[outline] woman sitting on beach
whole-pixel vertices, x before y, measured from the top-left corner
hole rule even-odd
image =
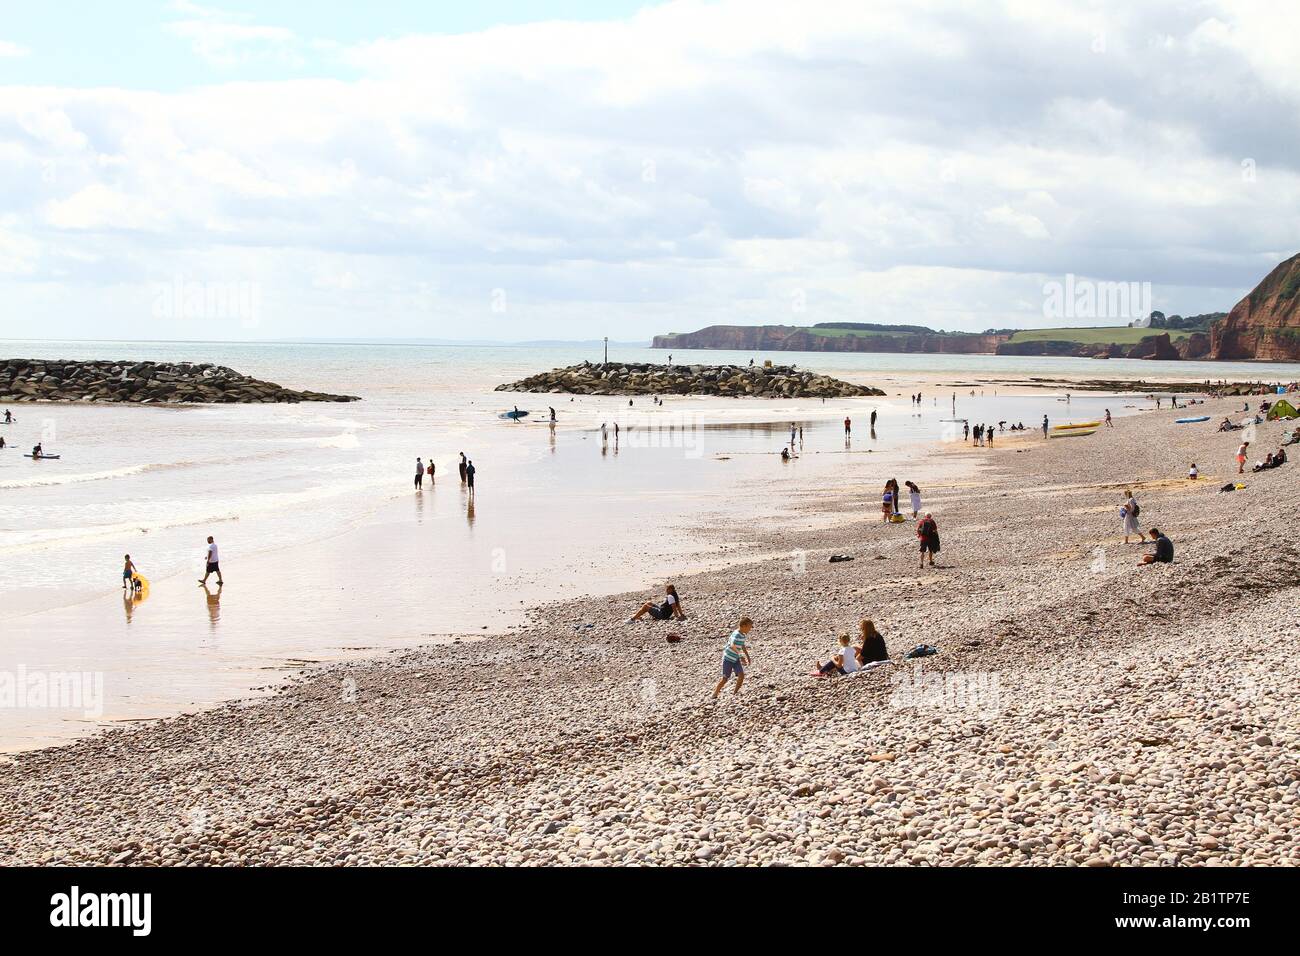
[[[1140,513],[1140,506],[1130,490],[1125,489],[1125,499],[1120,509],[1125,538],[1124,543],[1130,543],[1130,535],[1137,534],[1140,542],[1145,542],[1145,534],[1138,526],[1138,517]]]
[[[685,616],[683,608],[674,585],[670,583],[665,588],[666,598],[662,603],[656,604],[648,602],[643,605],[634,616],[627,619],[626,623],[633,623],[649,613],[651,618],[657,621],[662,621],[671,619],[684,620]]]
[[[862,643],[855,651],[860,666],[865,666],[873,663],[889,661],[888,651],[883,637],[870,619],[865,619],[860,622],[860,634]]]

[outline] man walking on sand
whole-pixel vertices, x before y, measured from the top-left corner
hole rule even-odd
[[[204,576],[197,582],[204,587],[209,576],[214,573],[217,575],[217,583],[219,588],[223,586],[223,581],[219,563],[219,557],[218,548],[212,536],[207,537],[206,568]]]
[[[936,523],[931,514],[927,513],[924,518],[918,524],[916,533],[920,544],[920,567],[924,569],[928,553],[930,566],[934,567],[934,555],[940,551],[940,540]]]
[[[740,621],[736,630],[731,633],[724,649],[722,660],[722,675],[713,692],[713,699],[717,699],[729,679],[734,675],[736,679],[734,693],[739,693],[745,677],[744,666],[750,665],[750,657],[746,645],[746,639],[753,626],[751,619],[744,616]]]

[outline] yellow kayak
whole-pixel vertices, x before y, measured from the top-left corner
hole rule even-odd
[[[1077,429],[1095,429],[1103,423],[1100,421],[1094,421],[1092,422],[1078,423],[1053,426],[1052,430],[1057,431],[1061,431]]]
[[[1072,437],[1087,436],[1093,434],[1098,429],[1095,427],[1077,427],[1068,430],[1054,431],[1049,434],[1050,438]]]

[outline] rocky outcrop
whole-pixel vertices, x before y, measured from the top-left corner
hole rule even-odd
[[[360,400],[356,397],[287,389],[277,384],[248,377],[226,367],[209,364],[177,363],[0,359],[0,402],[78,402],[142,404],[347,402]]]
[[[1143,337],[1136,345],[1131,347],[1125,357],[1132,358],[1155,360],[1177,360],[1181,357],[1178,351],[1173,345],[1169,333]]]
[[[1086,343],[1062,340],[1036,340],[1020,342],[1005,342],[997,347],[996,355],[1110,358],[1131,358],[1161,360],[1176,360],[1187,357],[1204,357],[1208,348],[1208,340],[1203,334],[1195,333],[1174,344],[1168,332],[1144,336],[1139,342],[1128,345],[1113,343]],[[1184,354],[1183,342],[1191,343],[1187,346],[1189,354]]]
[[[1300,361],[1300,253],[1276,266],[1253,291],[1234,306],[1227,316],[1211,327],[1210,358],[1217,360],[1254,360],[1287,362]]]
[[[1209,358],[1211,351],[1211,341],[1210,334],[1197,332],[1173,342],[1180,358],[1188,360],[1197,360]]]
[[[558,369],[497,387],[496,391],[592,395],[710,395],[763,398],[816,398],[884,395],[882,390],[852,384],[791,366],[762,367],[685,365],[665,365],[642,363],[584,364]]]
[[[811,329],[792,326],[743,326],[715,325],[693,332],[654,336],[651,347],[658,349],[721,349],[745,351],[871,352],[894,353],[991,354],[1009,337],[1005,334],[945,334],[936,332],[855,334],[850,331],[839,334],[823,334]]]

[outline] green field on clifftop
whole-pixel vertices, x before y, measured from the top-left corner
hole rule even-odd
[[[1133,345],[1145,337],[1168,332],[1171,341],[1177,341],[1193,333],[1187,330],[1171,330],[1148,328],[1110,327],[1080,327],[1021,330],[1014,333],[1009,341],[1013,344],[1041,341],[1058,341],[1091,345],[1106,344]]]

